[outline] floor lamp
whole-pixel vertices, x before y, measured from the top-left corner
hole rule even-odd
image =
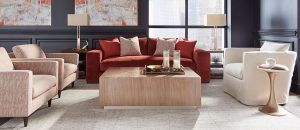
[[[217,27],[222,26],[226,26],[226,14],[207,14],[206,16],[205,14],[204,21],[204,25],[207,26],[213,26],[214,28],[213,32],[212,41],[213,45],[212,46],[212,50],[218,50],[218,42]]]
[[[89,25],[89,21],[88,14],[68,14],[68,26],[77,26],[77,42],[76,46],[77,45],[76,49],[78,50],[82,49],[80,47],[80,26],[87,26]]]

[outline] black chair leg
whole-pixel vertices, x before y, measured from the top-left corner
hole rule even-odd
[[[72,82],[72,88],[74,88],[75,84],[75,82]]]
[[[23,117],[24,125],[24,127],[27,127],[28,123],[28,118],[30,117]]]
[[[48,107],[51,107],[52,100],[51,98],[48,102]]]
[[[58,90],[58,98],[62,97],[61,96],[61,90]]]

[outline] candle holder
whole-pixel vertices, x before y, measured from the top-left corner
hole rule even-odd
[[[169,70],[170,66],[169,61],[169,50],[164,50],[163,53],[163,62],[162,67],[163,65],[163,70]]]
[[[180,57],[180,50],[174,50],[173,53],[173,69],[176,70],[180,69],[181,68]]]

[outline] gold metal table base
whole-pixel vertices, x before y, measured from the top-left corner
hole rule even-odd
[[[269,109],[269,107],[263,106],[259,108],[259,111],[266,114],[273,116],[283,116],[287,114],[287,111],[284,109],[280,107],[277,107],[279,108],[275,111],[271,111],[273,110]]]
[[[266,105],[259,108],[259,111],[266,114],[274,116],[283,116],[287,114],[287,111],[280,107],[277,102],[275,96],[274,81],[275,81],[276,73],[277,72],[270,72],[266,71],[270,80],[270,93],[268,103]]]

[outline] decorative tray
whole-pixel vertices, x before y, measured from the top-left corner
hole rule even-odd
[[[154,74],[160,75],[158,74],[165,75],[183,75],[185,74],[184,69],[184,68],[182,65],[180,69],[174,69],[171,67],[167,69],[163,68],[162,65],[146,65],[143,71],[144,74],[147,75],[156,75]]]

